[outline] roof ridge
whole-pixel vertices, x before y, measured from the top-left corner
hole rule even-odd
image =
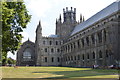
[[[114,2],[101,10],[92,16],[82,23],[76,26],[73,30],[71,34],[71,36],[84,29],[90,26],[91,25],[92,25],[102,19],[110,15],[115,12],[116,12],[120,10],[120,6],[119,8],[118,5],[120,2],[120,1],[120,0],[118,0],[119,2],[118,2]]]

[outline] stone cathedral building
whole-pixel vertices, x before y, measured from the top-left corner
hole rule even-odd
[[[36,30],[36,38],[35,43],[34,43],[29,40],[23,43],[18,51],[17,56],[17,65],[20,66],[25,66],[27,65],[32,66],[36,65],[37,66],[64,66],[83,67],[92,67],[93,65],[106,66],[113,65],[117,65],[116,61],[120,60],[120,34],[120,1],[116,1],[105,8],[88,19],[84,21],[84,19],[82,15],[80,17],[80,22],[77,22],[76,19],[76,8],[72,9],[74,8],[71,7],[70,11],[67,6],[66,9],[63,9],[63,20],[60,15],[59,19],[56,20],[56,33],[55,35],[51,35],[47,37],[43,37],[42,34],[42,29],[41,22],[39,22],[39,23]]]

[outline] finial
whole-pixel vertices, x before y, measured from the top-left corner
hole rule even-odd
[[[66,11],[68,11],[68,7],[66,7]]]
[[[82,21],[82,14],[80,14],[80,24]]]
[[[72,8],[71,6],[71,10],[72,12]]]
[[[74,13],[76,13],[76,8],[74,8]]]
[[[83,23],[85,20],[83,15],[83,17]]]
[[[60,22],[62,20],[61,17],[61,13],[59,18]]]
[[[29,38],[28,36],[28,40],[29,42]]]
[[[41,26],[41,21],[39,19],[39,26]]]
[[[41,24],[41,20],[39,20],[39,22],[38,26],[40,29],[41,31],[42,29]]]
[[[39,29],[41,33],[42,30],[41,21],[39,19],[39,24],[37,25],[36,34]]]

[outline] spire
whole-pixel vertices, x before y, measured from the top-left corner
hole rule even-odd
[[[85,20],[83,15],[83,17],[83,23]]]
[[[41,27],[41,22],[40,20],[38,26]]]
[[[71,6],[71,10],[72,12],[72,8]]]
[[[61,17],[61,13],[59,19],[61,23],[62,18]]]
[[[42,30],[41,23],[41,21],[39,21],[38,28],[39,26],[40,30]]]
[[[28,41],[30,41],[29,38],[28,36]]]
[[[65,13],[65,9],[63,7],[63,13]]]
[[[80,23],[82,23],[82,14],[80,14]]]
[[[74,12],[76,15],[76,8],[74,8]]]
[[[38,29],[41,33],[42,30],[41,21],[39,21],[39,25],[38,23],[36,31],[38,31]]]
[[[68,7],[66,7],[66,11],[68,11]]]

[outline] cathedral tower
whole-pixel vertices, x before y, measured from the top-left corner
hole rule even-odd
[[[56,35],[60,36],[62,39],[68,36],[69,36],[69,35],[77,24],[76,17],[76,8],[73,9],[71,6],[71,11],[70,9],[69,11],[67,6],[65,11],[65,9],[63,9],[63,23],[62,21],[61,14],[59,18],[60,19],[56,19]]]
[[[41,53],[41,46],[40,48],[41,44],[42,40],[41,42],[42,38],[42,29],[40,20],[36,30],[36,35],[35,48],[35,52],[37,55],[37,60],[36,65],[39,65],[37,66],[41,65],[41,61],[40,63],[41,59],[40,57]]]

